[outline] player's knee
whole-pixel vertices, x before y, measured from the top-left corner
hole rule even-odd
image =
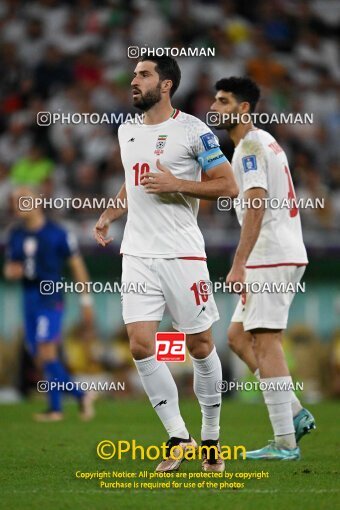
[[[191,356],[198,359],[203,359],[207,357],[210,353],[214,347],[210,330],[209,331],[193,335],[187,335],[187,346]]]
[[[130,336],[130,350],[132,355],[135,360],[139,360],[144,359],[153,355],[154,354],[154,350],[151,345],[137,334],[135,334]]]
[[[58,356],[57,344],[53,342],[44,342],[46,343],[41,343],[38,348],[37,359],[38,363],[42,364],[48,362],[56,360]]]

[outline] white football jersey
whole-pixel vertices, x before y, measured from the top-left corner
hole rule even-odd
[[[303,241],[299,210],[294,203],[295,194],[286,155],[272,135],[262,129],[253,129],[241,140],[235,149],[232,161],[232,167],[240,190],[238,198],[242,200],[246,191],[252,188],[259,187],[266,190],[266,208],[263,219],[260,234],[246,264],[247,268],[282,265],[303,265],[308,263],[306,251]],[[237,204],[235,208],[241,226],[246,209],[246,201],[244,206]]]
[[[207,170],[227,160],[219,148],[218,139],[204,123],[198,119],[175,109],[171,117],[165,122],[155,125],[147,125],[140,123],[125,123],[120,126],[118,133],[122,161],[125,172],[125,181],[128,204],[128,216],[121,248],[123,254],[152,258],[206,257],[203,236],[197,224],[197,215],[199,207],[199,199],[189,197],[179,193],[148,194],[140,182],[142,174],[146,172],[159,173],[155,162],[158,158],[177,178],[195,181],[201,181],[201,170]]]

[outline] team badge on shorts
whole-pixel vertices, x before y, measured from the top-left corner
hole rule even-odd
[[[163,150],[165,146],[167,138],[168,135],[159,135],[156,144],[156,149],[154,152],[154,154],[158,155],[163,154],[164,151]]]

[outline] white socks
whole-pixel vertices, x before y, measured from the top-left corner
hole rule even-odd
[[[292,389],[291,393],[291,397],[292,397],[291,403],[293,415],[294,418],[303,408],[301,404],[294,391]]]
[[[282,377],[261,378],[261,382],[266,384],[268,389],[263,390],[264,399],[268,409],[270,419],[274,432],[276,445],[280,447],[291,449],[296,447],[295,432],[293,421],[292,402],[292,389],[280,389],[285,386],[289,388],[292,383],[292,380],[290,376],[280,376]]]
[[[200,405],[202,413],[202,423],[201,436],[202,440],[215,440],[219,439],[221,402],[221,393],[216,390],[217,382],[222,380],[222,370],[220,360],[214,347],[212,351],[206,358],[202,359],[191,358],[193,363],[194,373],[194,390]]]
[[[300,412],[303,407],[301,404],[294,391],[292,389],[291,394],[291,404],[293,413],[293,417],[294,417]],[[259,382],[261,379],[259,369],[255,369],[257,370],[253,373]]]
[[[167,431],[170,437],[177,437],[186,439],[189,437],[189,433],[181,416],[178,401],[178,393],[176,385],[170,371],[165,363],[156,361],[155,356],[150,357],[142,360],[134,360],[144,388],[154,408]],[[216,386],[217,382],[222,380],[222,370],[220,361],[215,348],[205,359],[198,359],[192,358],[194,370],[194,391],[201,407],[202,415],[202,428],[201,430],[202,440],[210,439],[215,440],[219,439],[219,427],[221,404],[221,393],[216,390]]]
[[[170,437],[176,437],[185,439],[189,438],[189,433],[181,416],[179,407],[177,386],[169,369],[165,363],[156,361],[155,355],[141,360],[134,360],[145,391],[148,396],[151,403],[158,415]]]

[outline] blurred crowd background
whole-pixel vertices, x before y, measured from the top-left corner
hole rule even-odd
[[[287,153],[298,197],[325,198],[325,208],[301,210],[304,235],[311,263],[307,272],[307,295],[297,300],[287,337],[296,375],[310,381],[312,398],[333,394],[340,395],[340,292],[339,288],[340,216],[340,5],[338,0],[209,0],[146,0],[78,1],[44,0],[36,1],[0,0],[0,227],[0,244],[2,256],[8,227],[12,221],[9,194],[17,184],[40,184],[46,197],[110,197],[116,194],[124,180],[117,138],[118,125],[90,124],[38,126],[35,118],[40,111],[67,113],[136,113],[131,106],[130,83],[136,60],[126,58],[129,46],[215,48],[215,58],[177,58],[183,74],[181,84],[173,100],[175,106],[204,120],[212,102],[215,82],[222,77],[248,75],[260,85],[262,94],[258,112],[314,113],[314,124],[259,125],[272,133]],[[67,338],[73,340],[73,348],[68,348],[68,357],[74,372],[95,372],[125,369],[131,365],[121,318],[119,296],[95,296],[98,313],[98,337],[86,352],[76,342],[82,335],[77,322],[77,301],[70,297],[65,325]],[[92,229],[101,211],[90,209],[60,209],[49,213],[76,233],[93,278],[112,279],[120,275],[118,250],[125,221],[113,226],[114,244],[105,254],[96,247],[92,235]],[[21,343],[19,289],[0,280],[1,319],[0,336],[0,385],[19,380],[29,364],[17,365]],[[234,214],[219,212],[215,203],[202,202],[199,217],[210,258],[209,268],[215,278],[225,277],[239,234],[239,228]],[[216,333],[216,340],[225,363],[225,370],[233,376],[241,370],[225,347],[225,332],[234,304],[231,297],[220,296],[220,313],[228,309]],[[233,148],[225,133],[218,131],[221,145],[227,157],[232,158]]]

